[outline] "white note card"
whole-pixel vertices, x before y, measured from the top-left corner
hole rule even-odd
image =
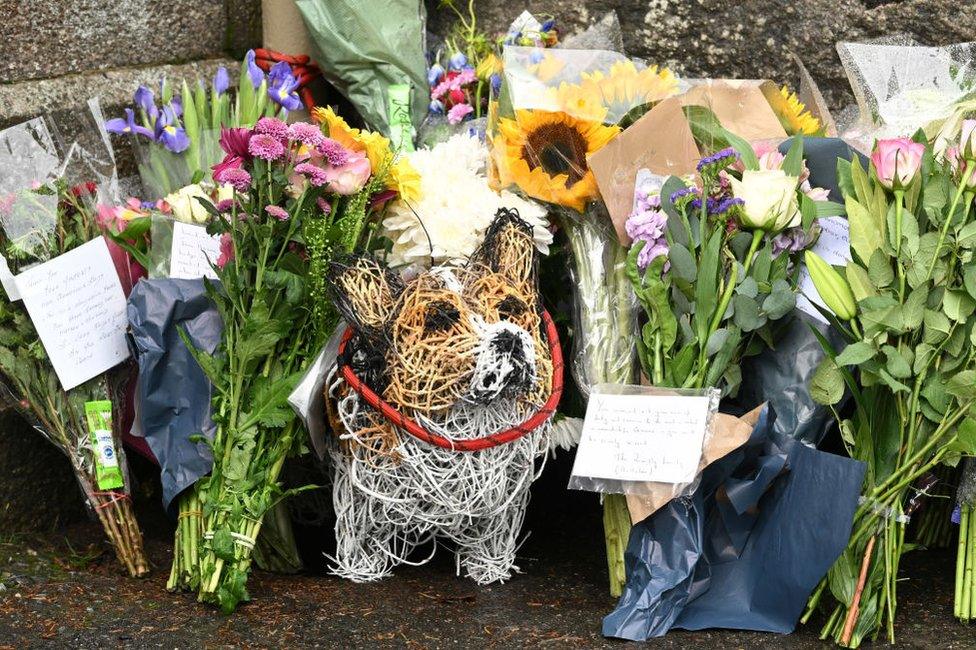
[[[212,235],[208,234],[205,227],[178,221],[174,221],[170,265],[170,277],[181,279],[194,279],[205,277],[212,279],[217,278],[211,263],[216,263],[220,253],[220,235]]]
[[[849,228],[848,221],[842,217],[827,217],[818,219],[818,223],[821,228],[821,234],[811,250],[825,260],[828,264],[845,266],[850,259]],[[828,322],[813,304],[827,308],[816,289],[808,270],[805,265],[801,265],[798,280],[799,292],[797,298],[797,307],[801,310],[827,325]]]
[[[711,399],[706,396],[601,394],[591,393],[572,475],[584,477],[641,482],[688,483],[695,479],[701,458]]]
[[[21,299],[20,292],[17,287],[15,278],[9,268],[6,258],[0,255],[0,281],[6,294],[8,299],[13,302]]]
[[[20,273],[15,279],[24,303],[64,390],[68,390],[106,371],[129,357],[125,336],[127,326],[126,299],[105,240],[99,237],[75,249]]]

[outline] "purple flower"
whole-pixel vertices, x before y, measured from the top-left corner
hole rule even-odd
[[[245,62],[248,75],[254,88],[258,88],[264,80],[264,72],[256,63],[254,50],[252,49],[247,52],[245,56]]]
[[[255,125],[254,130],[256,133],[269,135],[282,142],[288,138],[289,128],[287,124],[281,120],[273,117],[262,117]]]
[[[810,243],[806,233],[801,226],[787,229],[779,233],[772,241],[773,255],[778,257],[783,251],[791,254],[806,248]]]
[[[324,169],[313,164],[309,163],[301,163],[295,166],[294,171],[306,177],[312,186],[319,187],[326,185],[328,181],[328,177]]]
[[[473,113],[474,109],[470,104],[465,103],[461,103],[453,106],[448,112],[448,122],[453,125],[461,122],[469,114]]]
[[[449,60],[449,67],[454,70],[459,70],[463,68],[467,63],[467,58],[462,52],[457,52],[451,56]]]
[[[430,113],[438,115],[444,113],[444,105],[441,101],[436,99],[432,99],[429,105],[428,109]]]
[[[227,91],[230,83],[228,71],[225,67],[221,66],[216,71],[213,81],[213,87],[216,94],[221,95]]]
[[[349,151],[337,141],[330,138],[324,138],[323,142],[317,147],[320,154],[327,160],[330,165],[337,167],[344,165],[348,162],[349,156]]]
[[[238,193],[246,193],[250,188],[251,180],[251,176],[246,170],[239,168],[226,169],[221,175],[219,179],[214,178],[217,182],[230,184]]]
[[[540,32],[547,32],[553,29],[555,25],[555,19],[548,19],[542,24],[540,28]]]
[[[158,116],[155,123],[154,136],[155,140],[161,143],[170,151],[174,153],[180,153],[186,150],[190,146],[190,141],[185,131],[180,125],[176,114],[171,106],[166,106]]]
[[[502,80],[501,75],[497,73],[493,73],[490,78],[490,85],[492,92],[496,94],[500,91]]]
[[[169,105],[173,112],[176,117],[181,117],[183,113],[182,99],[178,96],[174,96],[171,100]]]
[[[265,207],[265,211],[271,216],[281,221],[286,221],[289,217],[288,212],[282,208],[278,206],[274,205],[269,205]]]
[[[291,112],[302,107],[302,103],[297,93],[299,85],[297,78],[292,73],[291,68],[287,62],[281,61],[273,66],[269,72],[268,96],[275,102]]]
[[[240,127],[235,127],[231,128],[222,128],[219,142],[221,147],[225,153],[239,158],[248,162],[252,157],[249,150],[249,142],[254,133],[251,129]]]
[[[635,243],[644,241],[644,246],[638,255],[637,262],[639,268],[644,271],[652,262],[657,257],[668,254],[669,250],[666,237],[667,217],[665,213],[656,209],[640,211],[634,211],[625,223],[625,229],[628,235]]]
[[[134,110],[126,107],[125,112],[126,117],[107,120],[104,125],[106,131],[118,134],[138,134],[150,138],[154,137],[154,133],[147,128],[135,123]]]
[[[326,139],[318,126],[305,122],[298,122],[288,126],[288,138],[293,141],[297,141],[309,147],[314,148],[318,147],[323,144]]]
[[[159,111],[154,102],[154,94],[151,89],[144,85],[140,85],[135,92],[133,96],[133,100],[136,105],[144,111],[149,120],[155,120]]]
[[[220,201],[216,204],[216,208],[219,212],[223,213],[230,212],[234,206],[235,200],[233,199],[225,199]]]
[[[671,203],[677,205],[684,202],[693,200],[698,196],[698,192],[697,188],[686,187],[676,191],[671,194],[670,199]]]
[[[436,85],[445,73],[444,69],[439,63],[435,63],[427,70],[427,79],[430,86]]]
[[[697,166],[697,170],[700,174],[705,170],[709,170],[716,172],[729,166],[740,158],[734,148],[729,147],[701,159]]]
[[[268,161],[273,161],[279,158],[284,154],[285,150],[284,146],[280,140],[269,134],[266,133],[254,134],[250,139],[248,145],[248,151],[253,156]]]

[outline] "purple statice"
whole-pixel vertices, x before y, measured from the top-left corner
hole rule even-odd
[[[772,241],[772,251],[774,256],[778,256],[785,252],[790,254],[795,253],[808,247],[810,243],[810,239],[802,227],[787,228],[774,237]]]
[[[271,216],[280,221],[286,221],[289,217],[288,212],[284,209],[278,206],[274,205],[269,205],[265,207],[265,211]]]
[[[738,153],[732,147],[721,150],[709,156],[704,157],[698,162],[697,169],[698,173],[705,173],[711,171],[713,174],[725,169],[736,162],[739,157]]]
[[[119,134],[124,134],[141,135],[148,138],[153,138],[154,134],[151,130],[143,126],[136,124],[134,112],[132,108],[125,108],[125,118],[115,118],[105,121],[104,126],[107,132]]]
[[[445,106],[442,101],[436,99],[432,99],[428,107],[428,111],[432,114],[438,115],[444,113]]]
[[[710,215],[720,215],[725,213],[734,207],[744,205],[744,200],[731,197],[723,197],[719,198],[713,197],[707,197],[706,206],[706,212]],[[700,196],[690,201],[689,206],[693,211],[700,211],[702,207],[702,200]]]
[[[279,61],[270,70],[268,76],[268,95],[273,101],[289,111],[294,111],[302,108],[302,102],[297,93],[299,86],[299,81],[293,74],[290,66],[287,62]]]
[[[254,130],[256,133],[269,135],[280,141],[288,140],[289,130],[289,126],[283,121],[277,118],[271,117],[262,117],[255,125]]]
[[[468,61],[466,56],[460,52],[456,52],[450,57],[449,61],[449,65],[450,69],[455,70],[461,70],[466,66]]]
[[[296,122],[288,127],[288,139],[299,142],[311,148],[315,148],[321,145],[326,139],[318,126],[305,122]]]
[[[318,152],[334,167],[340,167],[346,164],[349,158],[349,151],[336,140],[329,138],[324,138],[323,142],[317,147]]]
[[[274,161],[281,157],[285,152],[284,146],[280,140],[269,134],[265,133],[259,133],[251,137],[248,143],[248,148],[250,155],[268,161]]]
[[[300,163],[294,167],[295,173],[300,174],[308,179],[311,185],[315,187],[322,187],[328,183],[328,176],[325,170],[311,163]]]
[[[698,199],[699,195],[699,189],[692,187],[686,187],[672,193],[669,198],[672,204],[679,207]]]

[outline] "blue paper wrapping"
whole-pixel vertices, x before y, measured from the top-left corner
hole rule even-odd
[[[210,416],[211,384],[180,337],[179,328],[183,329],[197,348],[212,353],[221,340],[222,322],[214,304],[207,295],[202,281],[165,278],[139,281],[130,295],[127,308],[130,331],[130,345],[140,368],[136,388],[137,417],[142,427],[137,428],[160,463],[164,506],[168,509],[178,494],[212,470],[212,455],[207,445],[188,439],[195,434],[202,434],[212,441],[216,428]]]

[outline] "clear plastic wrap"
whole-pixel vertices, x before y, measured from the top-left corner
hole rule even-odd
[[[727,433],[718,428],[717,416],[721,392],[716,389],[680,389],[633,385],[611,384],[603,384],[591,388],[591,397],[602,395],[643,396],[647,397],[702,398],[706,405],[705,425],[694,473],[686,480],[675,482],[660,482],[625,480],[600,476],[588,476],[584,474],[578,474],[579,463],[574,469],[568,485],[568,489],[591,491],[607,494],[622,494],[638,497],[649,497],[659,504],[664,501],[692,493],[696,489],[703,469],[707,463],[705,451],[713,442],[713,437]],[[581,442],[577,454],[586,452],[585,444]],[[584,424],[584,442],[586,438],[586,424]],[[587,419],[593,416],[588,410]]]
[[[937,47],[922,46],[907,36],[893,36],[867,42],[839,42],[836,46],[857,103],[857,116],[854,123],[842,125],[842,136],[856,143],[864,151],[869,151],[875,139],[910,135],[920,128],[937,141],[955,138],[964,115],[976,109],[976,41]]]
[[[142,197],[147,200],[160,199],[194,182],[199,170],[203,172],[203,180],[212,179],[211,167],[223,159],[224,153],[219,144],[220,129],[200,130],[197,141],[199,161],[192,161],[186,153],[172,153],[164,145],[154,141],[146,141],[141,138],[132,138],[139,173],[143,187]]]

